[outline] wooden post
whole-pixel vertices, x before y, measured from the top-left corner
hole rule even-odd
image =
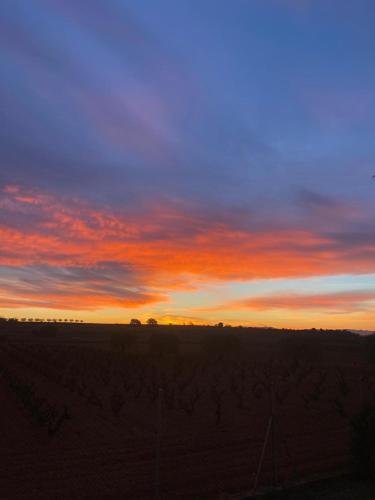
[[[154,492],[155,500],[161,500],[160,483],[160,470],[161,448],[161,443],[162,421],[162,398],[163,392],[160,386],[158,390],[157,407],[157,419],[156,438],[155,461],[155,490]]]
[[[273,417],[271,416],[268,423],[266,432],[264,440],[261,454],[258,465],[253,488],[253,496],[256,493],[258,485],[260,475],[263,463],[267,445],[271,431]]]
[[[273,482],[272,486],[276,488],[277,480],[276,460],[275,447],[275,425],[274,402],[274,384],[272,381],[271,386],[271,417],[272,421],[271,426],[271,446],[272,468],[272,482]]]

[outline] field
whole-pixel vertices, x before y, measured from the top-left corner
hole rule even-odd
[[[375,483],[372,481],[359,480],[348,477],[344,477],[337,479],[331,479],[320,481],[316,481],[312,483],[294,487],[287,490],[271,493],[267,495],[262,495],[258,500],[318,500],[374,500],[375,496]]]
[[[0,499],[129,499],[154,498],[171,499],[240,498],[274,485],[286,486],[305,481],[344,474],[350,470],[350,422],[366,402],[372,401],[375,387],[375,369],[368,357],[364,339],[347,333],[264,331],[253,329],[229,329],[189,327],[162,327],[133,329],[119,326],[79,325],[60,326],[60,331],[31,325],[16,325],[3,331],[0,341],[0,382],[2,443],[1,452]]]

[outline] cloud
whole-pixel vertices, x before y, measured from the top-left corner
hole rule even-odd
[[[279,180],[269,185],[270,175],[275,180],[278,158],[270,145],[254,131],[247,118],[224,106],[222,97],[215,95],[203,74],[196,69],[188,54],[175,50],[163,36],[154,33],[149,23],[144,23],[136,8],[128,9],[121,2],[44,0],[25,2],[7,0],[0,5],[0,40],[4,54],[4,74],[0,86],[0,106],[2,110],[3,125],[0,129],[0,149],[3,168],[0,174],[0,182],[23,182],[59,193],[66,193],[104,200],[114,205],[142,203],[144,198],[173,195],[206,204],[208,200],[228,200],[230,204],[247,202],[249,189],[258,196],[265,191],[265,182],[271,200]]]
[[[332,197],[318,193],[309,189],[302,189],[298,194],[298,200],[301,206],[307,210],[316,211],[316,210],[320,211],[321,209],[330,211],[335,209],[341,205],[335,200]]]
[[[108,191],[113,191],[119,183],[128,185],[133,169],[147,170],[175,158],[170,144],[174,128],[173,118],[186,112],[185,98],[191,97],[190,80],[178,58],[173,57],[127,10],[113,2],[63,2],[46,0],[45,2],[4,2],[0,7],[0,42],[4,55],[4,78],[0,87],[0,103],[4,122],[0,132],[0,147],[4,169],[1,175],[7,182],[17,180],[36,182],[40,185],[54,185],[56,190],[85,188],[90,191],[93,184],[102,188],[109,184]],[[124,176],[125,164],[129,175]]]
[[[18,308],[35,307],[52,309],[87,310],[97,310],[103,308],[135,308],[167,300],[167,295],[159,293],[153,293],[145,289],[131,270],[118,265],[102,263],[94,267],[57,267],[34,265],[22,267],[0,266],[0,307]]]
[[[366,123],[371,123],[373,126],[374,120],[372,110],[374,106],[375,98],[372,86],[363,85],[360,92],[357,88],[348,88],[348,83],[343,89],[338,87],[330,88],[326,84],[321,88],[316,89],[317,85],[311,88],[307,85],[304,92],[303,97],[306,107],[313,119],[325,130],[343,130],[353,128],[357,128]]]
[[[300,277],[347,273],[370,273],[375,271],[375,242],[366,225],[354,238],[351,229],[328,233],[320,233],[312,228],[289,226],[275,218],[270,225],[260,224],[254,219],[245,224],[243,218],[234,211],[222,217],[210,211],[204,213],[185,203],[152,203],[141,210],[118,211],[74,198],[63,198],[37,190],[9,184],[2,192],[0,198],[0,267],[7,280],[1,280],[2,301],[23,306],[27,301],[56,307],[95,308],[107,306],[128,307],[167,300],[168,293],[174,290],[191,290],[208,282]],[[270,297],[248,302],[248,307],[294,307],[309,307],[309,297],[278,297],[279,301]],[[330,296],[314,296],[313,307],[331,306]],[[344,295],[339,297],[342,302],[351,298]]]
[[[257,311],[283,310],[296,311],[322,311],[329,312],[334,314],[373,311],[375,306],[375,289],[373,290],[361,290],[340,292],[309,294],[292,293],[278,294],[274,294],[262,296],[256,296],[245,299],[230,302],[207,309],[202,308],[201,311],[239,310],[246,309]]]
[[[158,321],[165,324],[169,323],[178,324],[188,324],[202,325],[207,324],[207,320],[201,317],[197,316],[183,315],[175,314],[171,314],[165,313],[167,314],[159,315],[158,317]]]
[[[240,223],[236,224],[235,212],[225,217],[215,216],[215,212],[205,212],[184,203],[153,202],[139,210],[119,211],[91,204],[78,199],[62,198],[31,189],[11,188],[7,187],[0,199],[2,213],[0,253],[0,261],[3,265],[30,264],[93,266],[103,261],[132,266],[153,276],[192,274],[220,279],[243,279],[318,275],[354,271],[368,273],[374,270],[375,241],[369,237],[369,227],[365,225],[353,238],[352,227],[343,227],[334,232],[325,232],[294,225],[288,225],[288,221],[278,221],[276,215],[271,224],[259,224],[254,217],[246,226],[239,216]]]

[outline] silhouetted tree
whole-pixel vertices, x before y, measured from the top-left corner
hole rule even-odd
[[[147,321],[147,324],[150,326],[157,326],[158,324],[157,320],[153,318],[149,318]]]
[[[133,318],[133,319],[130,320],[130,325],[133,326],[141,326],[141,321],[138,319]]]

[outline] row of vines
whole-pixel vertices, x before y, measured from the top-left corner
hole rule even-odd
[[[274,425],[272,461],[277,463],[278,481],[290,479],[292,466],[296,472],[296,464],[310,463],[312,472],[318,472],[326,467],[328,458],[332,469],[348,460],[349,446],[342,436],[348,436],[351,418],[357,414],[366,402],[372,402],[375,391],[375,372],[371,366],[330,366],[319,363],[306,363],[294,357],[255,362],[236,355],[208,355],[192,356],[153,354],[129,354],[75,346],[10,342],[3,345],[0,360],[0,369],[3,378],[20,403],[36,424],[52,439],[60,438],[67,441],[73,436],[84,435],[94,443],[104,443],[113,448],[138,440],[135,446],[154,447],[156,433],[160,431],[166,462],[179,453],[188,459],[200,452],[218,460],[222,452],[224,465],[228,453],[244,456],[242,466],[250,478],[255,475],[268,421],[272,414]],[[268,482],[271,457],[267,450],[264,477]],[[298,471],[301,479],[311,473],[307,467]],[[159,431],[155,423],[161,418]]]

